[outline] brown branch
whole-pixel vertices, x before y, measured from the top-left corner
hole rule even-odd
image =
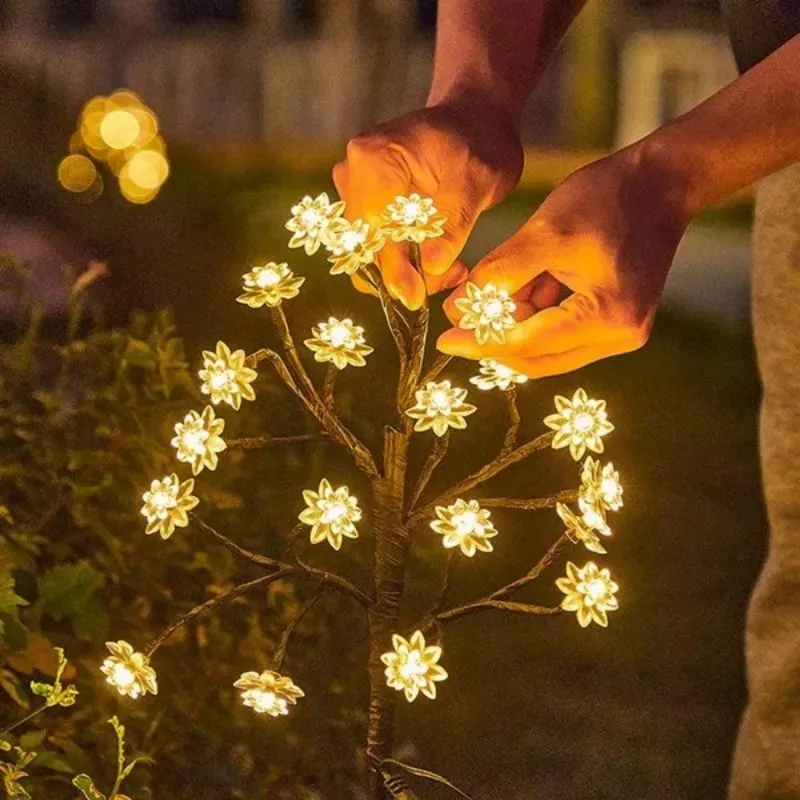
[[[500,600],[515,592],[536,580],[553,562],[563,549],[573,542],[565,532],[556,541],[533,568],[525,575],[515,581],[493,592],[487,599],[493,601]]]
[[[428,613],[427,617],[434,618],[439,614],[446,601],[452,581],[457,561],[457,553],[456,549],[450,549],[447,553],[445,567],[442,580],[442,584],[435,601],[431,609]]]
[[[480,506],[487,508],[500,508],[524,510],[537,510],[555,507],[556,503],[568,503],[576,501],[580,493],[578,489],[570,489],[561,491],[547,497],[535,498],[519,498],[501,497],[480,499]]]
[[[180,616],[166,628],[150,643],[145,651],[148,657],[152,656],[155,652],[175,631],[195,618],[222,604],[230,602],[241,595],[258,586],[267,585],[289,575],[292,570],[287,568],[257,578],[234,587],[194,607]]]
[[[405,371],[408,359],[408,347],[404,333],[400,325],[400,320],[406,321],[398,311],[393,300],[387,290],[377,267],[373,264],[364,265],[361,270],[367,280],[377,291],[389,331],[394,341],[400,364],[401,374]]]
[[[435,380],[448,365],[452,359],[451,355],[439,353],[429,369],[420,380],[418,386],[423,387],[429,382]]]
[[[519,410],[517,404],[517,393],[516,388],[512,387],[504,392],[509,423],[509,427],[505,435],[503,445],[501,449],[501,455],[505,455],[513,450],[517,443],[521,421]]]
[[[558,614],[563,610],[559,607],[551,607],[515,602],[487,599],[463,605],[438,614],[435,618],[443,624],[471,614],[490,609],[541,616]]]
[[[449,429],[444,436],[439,437],[435,437],[432,449],[425,461],[421,469],[416,483],[408,501],[408,508],[413,510],[434,472],[445,456],[449,445],[450,438]]]
[[[316,434],[311,434],[295,435],[279,437],[275,436],[243,437],[236,439],[226,440],[228,450],[251,450],[314,441],[323,441],[329,438],[327,434],[323,432]]]
[[[259,566],[281,571],[285,570],[300,580],[312,580],[336,588],[352,597],[367,609],[374,604],[372,598],[352,583],[342,576],[301,563],[292,564],[254,553],[240,546],[195,515],[190,512],[189,517],[193,524],[200,530],[216,539],[221,545],[241,558]]]
[[[470,490],[494,477],[512,465],[526,458],[532,454],[549,446],[554,436],[554,432],[547,432],[534,439],[527,442],[508,453],[500,455],[492,461],[477,471],[412,513],[406,522],[412,527],[418,524],[438,505],[445,505],[459,495]]]
[[[330,363],[326,372],[323,385],[321,396],[322,401],[328,410],[333,410],[334,404],[334,396],[336,381],[340,370]]]
[[[326,588],[322,588],[309,598],[287,624],[276,647],[273,657],[272,669],[277,672],[281,672],[280,671],[290,639],[298,625],[307,613],[311,611],[314,607],[330,591]]]
[[[308,412],[318,420],[331,438],[349,449],[358,467],[370,477],[377,475],[377,467],[369,449],[348,430],[338,418],[325,405],[312,385],[313,396],[307,396],[297,384],[283,359],[275,352],[265,347],[248,356],[248,362],[255,363],[265,359],[270,360],[276,372],[290,390],[297,396]]]

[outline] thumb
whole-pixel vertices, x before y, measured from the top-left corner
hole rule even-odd
[[[479,204],[474,202],[467,202],[459,206],[449,208],[443,203],[440,211],[447,219],[443,236],[427,240],[422,244],[420,249],[422,266],[423,271],[428,274],[438,276],[447,272],[460,255],[473,229],[482,210]]]

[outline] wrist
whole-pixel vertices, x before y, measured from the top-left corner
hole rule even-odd
[[[461,110],[474,116],[487,118],[492,117],[505,124],[519,136],[524,99],[515,98],[514,93],[505,88],[500,81],[487,82],[474,79],[462,78],[446,85],[442,85],[434,81],[426,102],[426,107],[445,107]]]

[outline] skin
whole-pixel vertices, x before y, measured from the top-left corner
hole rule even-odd
[[[646,343],[675,251],[688,223],[698,213],[767,175],[800,160],[800,39],[799,35],[705,103],[637,143],[576,172],[559,185],[519,231],[480,262],[468,277],[481,287],[490,281],[512,292],[519,305],[519,324],[507,334],[506,344],[477,346],[473,332],[453,328],[440,336],[437,347],[444,352],[472,359],[491,357],[534,378],[560,374],[605,357],[631,351]],[[524,102],[581,2],[560,0],[442,0],[434,76],[428,107],[354,139],[334,174],[337,187],[357,216],[374,214],[397,194],[415,190],[433,197],[448,219],[448,236],[423,244],[424,283],[398,245],[387,251],[380,265],[390,291],[412,309],[420,306],[425,294],[463,282],[465,269],[456,259],[479,214],[505,197],[516,182],[521,168],[519,121]],[[455,326],[459,319],[453,301],[464,292],[461,285],[445,302],[445,309]]]

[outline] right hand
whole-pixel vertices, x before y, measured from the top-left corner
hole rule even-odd
[[[457,259],[480,213],[504,199],[517,183],[523,166],[523,153],[517,125],[511,115],[485,104],[450,102],[425,108],[383,124],[353,138],[347,146],[346,158],[334,167],[333,179],[339,195],[347,202],[346,217],[370,220],[380,215],[395,196],[415,192],[432,198],[438,210],[447,217],[444,236],[426,241],[421,245],[422,277],[410,264],[407,245],[387,242],[379,254],[379,266],[388,291],[408,308],[417,309],[423,304],[425,295],[456,286],[464,279],[467,270]],[[369,286],[357,275],[353,277],[357,288],[366,291]]]

